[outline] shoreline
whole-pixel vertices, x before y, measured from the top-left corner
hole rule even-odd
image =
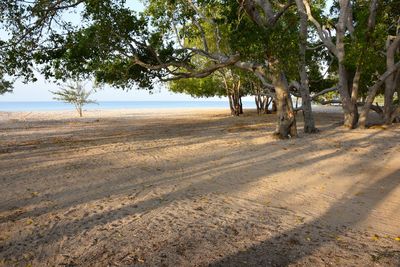
[[[179,107],[157,108],[112,108],[84,109],[84,116],[80,118],[77,113],[73,108],[69,109],[57,110],[41,110],[19,111],[10,111],[0,110],[0,119],[6,115],[14,117],[15,116],[26,114],[39,115],[58,115],[56,116],[64,115],[71,119],[78,118],[76,119],[83,119],[86,117],[106,116],[121,115],[125,115],[132,112],[143,115],[147,114],[149,115],[154,114],[162,115],[175,114],[183,112],[188,112],[193,113],[200,112],[207,112],[207,113],[215,111],[218,112],[226,112],[230,113],[228,105],[227,107]],[[314,105],[313,108],[313,112],[318,113],[342,113],[342,108],[337,106],[324,106]],[[245,116],[247,111],[251,113],[257,112],[255,108],[244,108]]]

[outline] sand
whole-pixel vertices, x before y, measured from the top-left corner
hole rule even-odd
[[[340,126],[341,113],[323,112],[316,113],[317,124],[321,132],[313,135],[300,134],[299,138],[284,141],[276,140],[271,136],[275,123],[275,115],[258,115],[247,111],[244,117],[232,117],[223,109],[185,109],[181,110],[136,110],[88,111],[82,120],[72,112],[0,113],[0,265],[11,266],[282,266],[400,266],[400,126],[348,131]]]

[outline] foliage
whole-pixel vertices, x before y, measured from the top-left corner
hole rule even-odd
[[[299,51],[300,35],[299,12],[294,1],[238,0],[145,0],[145,12],[134,12],[126,0],[97,0],[19,1],[4,0],[0,8],[0,26],[7,34],[0,42],[0,71],[0,77],[22,78],[26,81],[34,81],[36,69],[48,79],[59,80],[93,78],[99,83],[107,83],[118,88],[129,89],[136,86],[150,90],[159,82],[168,82],[172,91],[189,93],[193,96],[217,96],[224,95],[223,79],[219,77],[221,71],[231,71],[240,79],[244,94],[250,92],[253,84],[258,77],[266,89],[271,81],[272,68],[284,74],[288,81],[300,81],[299,70],[303,65]],[[344,37],[345,55],[344,64],[347,76],[354,77],[357,69],[362,68],[360,83],[359,96],[364,97],[369,86],[376,81],[377,74],[385,71],[385,48],[387,36],[396,34],[400,5],[398,0],[379,0],[375,26],[371,32],[368,27],[370,1],[352,1],[351,30],[346,31]],[[340,82],[338,71],[338,58],[321,40],[314,27],[309,28],[307,43],[311,48],[306,51],[306,64],[311,92],[319,92]],[[337,32],[335,28],[340,16],[339,1],[335,1],[329,13],[326,9],[326,1],[310,0],[311,12],[334,47]],[[259,22],[250,12],[257,13],[268,25]],[[79,17],[83,23],[74,23],[70,17]],[[253,5],[252,12],[245,8],[248,4]],[[269,7],[273,17],[265,10]],[[260,68],[264,76],[260,78]],[[349,78],[349,85],[353,78]],[[278,15],[279,19],[273,20]]]
[[[169,88],[172,92],[181,93],[185,93],[190,95],[193,97],[207,97],[222,96],[226,96],[226,91],[223,85],[223,80],[216,75],[212,75],[204,78],[198,79],[193,78],[176,81],[169,83]]]
[[[8,92],[12,92],[12,84],[9,80],[8,82],[7,80],[0,77],[0,95],[1,95]]]

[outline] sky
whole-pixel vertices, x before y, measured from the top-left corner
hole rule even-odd
[[[164,88],[156,88],[151,95],[148,90],[139,90],[133,89],[128,91],[124,91],[120,89],[115,89],[108,86],[103,89],[100,89],[95,92],[91,98],[100,101],[201,101],[208,100],[216,101],[225,100],[225,98],[212,98],[204,99],[192,98],[191,96],[183,94],[176,94],[169,91]],[[14,86],[14,91],[0,96],[0,102],[15,102],[22,101],[20,102],[39,101],[53,101],[53,94],[48,90],[55,91],[61,86],[45,81],[42,77],[35,83],[24,84],[18,81]],[[89,90],[91,85],[87,85]]]

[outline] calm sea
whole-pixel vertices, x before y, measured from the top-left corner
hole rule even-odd
[[[173,108],[229,108],[229,104],[228,101],[107,101],[96,104],[90,104],[85,106],[85,110],[104,109],[153,109],[160,108],[164,109]],[[66,103],[51,101],[47,102],[0,102],[0,111],[45,111],[68,110],[72,110],[75,108],[71,105]],[[242,105],[246,108],[255,108],[255,102],[244,101]]]

